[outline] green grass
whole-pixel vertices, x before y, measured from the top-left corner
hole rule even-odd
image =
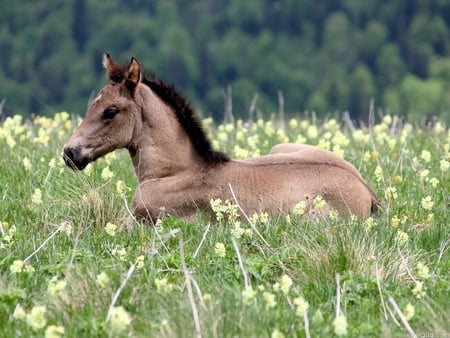
[[[276,143],[301,141],[334,150],[355,165],[381,198],[381,211],[367,221],[335,217],[306,221],[293,215],[267,220],[261,217],[250,225],[244,216],[215,222],[200,214],[198,220],[189,222],[171,217],[164,219],[154,228],[145,223],[136,225],[130,230],[126,226],[136,181],[128,154],[122,151],[90,165],[87,172],[74,172],[64,166],[59,155],[75,124],[62,113],[52,120],[40,119],[25,122],[10,119],[0,124],[0,220],[3,225],[0,237],[0,337],[50,337],[51,325],[62,327],[67,337],[190,337],[200,334],[204,337],[305,337],[336,337],[334,322],[337,311],[346,317],[348,337],[405,337],[412,331],[419,336],[450,335],[450,253],[449,219],[450,187],[449,149],[450,132],[440,125],[422,129],[410,125],[393,127],[388,116],[370,132],[346,132],[333,120],[316,125],[308,121],[291,120],[283,129],[273,122],[259,121],[248,127],[240,123],[215,127],[206,121],[216,146],[236,157],[264,154]],[[111,308],[122,306],[131,321],[120,331],[120,321],[125,315],[107,317]],[[35,272],[12,272],[13,261],[26,261]],[[41,326],[30,314],[34,306],[44,306],[46,310]],[[96,279],[103,271],[110,279],[102,288]],[[118,226],[113,237],[108,234],[105,227],[109,222]],[[298,307],[301,299],[309,303],[305,316]],[[122,180],[127,188],[119,193],[117,189],[117,180]],[[405,308],[409,303],[415,310],[411,318]],[[217,243],[223,243],[225,254],[216,251]],[[241,236],[233,236],[239,228],[246,230]],[[36,188],[41,190],[41,201],[36,200]],[[29,318],[20,319],[20,307]],[[105,178],[105,167],[113,173]],[[399,315],[394,304],[405,314]],[[292,286],[284,284],[290,278]]]

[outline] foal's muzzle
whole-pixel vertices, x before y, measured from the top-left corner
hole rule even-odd
[[[66,164],[66,165],[75,170],[83,170],[91,161],[89,157],[82,155],[80,151],[74,148],[65,147],[64,150],[63,157]]]

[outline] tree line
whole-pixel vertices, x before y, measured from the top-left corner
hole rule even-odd
[[[314,110],[318,116],[347,111],[353,120],[367,120],[371,99],[377,109],[417,119],[425,115],[450,116],[450,0],[398,0],[394,1],[326,0],[241,0],[220,1],[200,0],[114,1],[72,0],[63,1],[1,0],[0,25],[0,100],[5,99],[2,109],[4,114],[39,114],[50,115],[61,110],[83,115],[88,101],[106,82],[101,62],[103,53],[107,51],[118,61],[127,62],[131,56],[137,57],[145,68],[153,71],[165,81],[175,84],[203,114],[220,119],[224,117],[224,102],[231,99],[234,117],[248,118],[250,107],[265,116],[279,110],[280,98],[287,114]]]

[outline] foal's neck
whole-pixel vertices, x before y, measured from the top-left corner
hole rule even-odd
[[[177,120],[174,113],[171,108],[156,95],[146,85],[140,85],[136,94],[136,101],[142,111],[141,116],[142,122],[140,130],[136,133],[135,137],[137,141],[133,147],[129,149],[136,174],[140,182],[150,179],[155,179],[178,175],[189,170],[198,170],[206,164],[196,152],[188,136]]]

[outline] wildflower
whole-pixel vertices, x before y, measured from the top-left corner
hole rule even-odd
[[[275,328],[271,334],[271,338],[285,338],[285,336],[279,329]]]
[[[409,303],[407,303],[402,312],[403,312],[404,317],[408,320],[409,320],[414,316],[415,312],[414,306]]]
[[[428,211],[432,209],[434,205],[434,201],[433,203],[431,196],[427,196],[423,198],[422,197],[421,204],[423,208],[423,209]]]
[[[60,225],[60,231],[65,233],[67,236],[71,236],[73,232],[73,227],[70,222],[66,222],[68,221],[64,222]]]
[[[338,315],[333,321],[334,333],[338,336],[343,336],[347,335],[347,331],[348,325],[346,317],[343,315]]]
[[[378,157],[378,152],[374,151],[373,150],[370,154],[370,158],[373,160],[377,159]]]
[[[379,166],[377,166],[374,172],[374,174],[378,183],[379,182],[382,180],[383,171],[381,167]]]
[[[7,144],[11,149],[15,147],[16,143],[16,142],[9,134],[6,139]]]
[[[33,193],[31,199],[33,204],[37,205],[42,204],[42,193],[40,189],[38,188],[36,188]]]
[[[116,191],[119,193],[117,194],[122,194],[127,188],[125,184],[122,180],[118,180],[116,183]]]
[[[127,253],[125,248],[119,245],[117,245],[111,250],[112,255],[119,259],[121,261],[125,261]]]
[[[426,150],[422,150],[420,158],[421,157],[426,163],[430,162],[431,157],[431,153],[430,152]]]
[[[256,300],[256,293],[250,285],[249,287],[242,291],[242,298],[243,302],[245,305],[249,305],[255,302]]]
[[[436,178],[434,177],[430,179],[429,182],[432,186],[434,188],[436,188],[438,186],[439,182],[440,181]]]
[[[414,288],[412,290],[413,295],[417,298],[419,299],[423,297],[425,294],[425,292],[423,290],[423,282],[419,281],[417,281]]]
[[[407,242],[409,238],[408,234],[400,230],[398,230],[396,235],[395,237],[395,241],[398,245],[402,246],[403,245]]]
[[[393,177],[393,182],[396,184],[400,184],[402,181],[402,177],[398,175],[397,175]]]
[[[155,280],[155,284],[157,292],[163,294],[171,292],[173,288],[173,284],[169,283],[167,278],[160,278],[162,279],[156,278]]]
[[[109,222],[108,222],[105,227],[105,231],[108,235],[113,237],[114,236],[116,235],[117,225],[113,224]]]
[[[114,175],[114,173],[110,170],[108,166],[106,167],[102,170],[101,176],[104,181],[111,179]]]
[[[300,201],[295,205],[293,209],[293,213],[298,216],[302,216],[305,213],[306,209],[306,202],[304,201]]]
[[[416,275],[420,278],[424,279],[428,279],[430,277],[429,272],[429,268],[425,265],[419,262],[416,266]]]
[[[280,285],[280,289],[285,295],[288,294],[290,289],[293,284],[293,283],[292,279],[288,276],[287,275],[283,275],[281,278]]]
[[[309,125],[307,129],[307,137],[310,139],[316,139],[318,136],[318,130],[316,126],[314,125]]]
[[[318,326],[324,322],[324,318],[321,310],[319,309],[318,308],[312,317],[312,323]]]
[[[16,274],[14,273],[19,273],[23,271],[24,264],[22,260],[15,260],[10,267],[10,269],[11,273]]]
[[[101,289],[105,288],[108,284],[110,280],[109,276],[104,272],[102,272],[96,276],[96,285],[98,285]]]
[[[30,171],[32,167],[31,162],[26,156],[25,158],[23,158],[22,162],[24,167],[26,171]]]
[[[237,239],[241,238],[245,231],[245,229],[241,228],[240,223],[241,222],[236,221],[234,225],[234,227],[231,231],[231,235]]]
[[[141,255],[137,257],[135,263],[137,269],[142,269],[144,267],[144,263],[145,257],[144,255]]]
[[[322,196],[318,195],[313,199],[314,207],[318,210],[320,210],[325,206],[326,202],[323,198]]]
[[[440,162],[440,169],[442,172],[446,172],[450,167],[450,161],[446,159],[442,159]]]
[[[31,309],[30,313],[27,314],[26,319],[27,324],[35,331],[45,327],[47,321],[45,317],[46,313],[47,310],[45,306],[38,305],[40,306],[35,306]]]
[[[110,323],[113,330],[113,331],[117,331],[119,332],[124,330],[130,325],[131,321],[131,317],[128,313],[122,306],[117,306],[119,307],[114,307],[111,311]]]
[[[375,222],[373,217],[368,217],[364,222],[366,232],[370,231],[370,230],[373,226],[374,224],[375,226]]]
[[[226,252],[225,245],[222,243],[219,242],[215,244],[215,254],[219,256],[220,257],[224,258],[226,256]]]
[[[296,308],[295,312],[298,317],[303,317],[305,312],[309,307],[309,303],[302,297],[298,297],[294,299],[293,302],[296,307]]]
[[[298,123],[297,119],[292,118],[292,120],[291,118],[288,124],[291,129],[296,129],[298,127]]]
[[[398,196],[397,192],[395,187],[387,187],[385,190],[385,198],[388,200],[396,200]]]
[[[13,316],[14,319],[21,320],[25,320],[27,315],[25,311],[21,305],[19,304],[17,304],[12,316]]]
[[[266,309],[271,308],[272,308],[276,305],[275,296],[273,293],[267,292],[263,292],[263,298]]]
[[[400,220],[397,215],[394,215],[391,220],[391,226],[395,228],[399,226],[400,222]]]
[[[427,169],[423,169],[425,170],[420,171],[419,176],[420,174],[421,179],[425,179],[425,181],[426,181],[429,174],[429,170]]]
[[[63,337],[65,333],[65,330],[63,326],[50,325],[46,328],[45,333],[45,338],[56,338]]]
[[[60,295],[65,288],[67,284],[67,282],[63,280],[58,280],[57,276],[54,276],[50,281],[47,288],[47,292],[51,295],[53,296],[57,296]]]

